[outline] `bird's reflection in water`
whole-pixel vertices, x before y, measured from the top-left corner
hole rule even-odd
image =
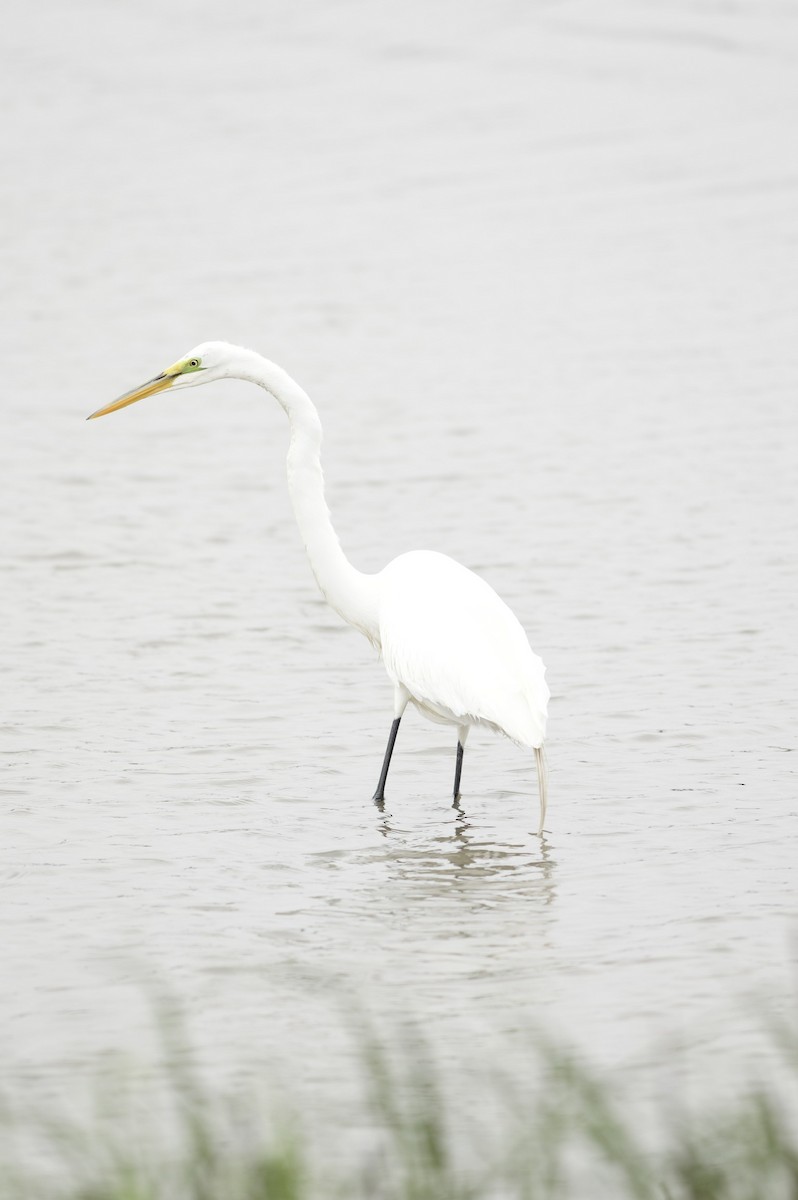
[[[546,906],[552,904],[556,897],[555,876],[556,864],[547,838],[519,831],[518,841],[509,842],[496,839],[495,831],[483,823],[481,828],[468,815],[459,798],[451,806],[455,818],[445,833],[437,832],[425,838],[428,827],[410,828],[404,820],[400,826],[393,815],[386,810],[384,801],[374,801],[380,817],[376,827],[388,844],[382,857],[406,880],[412,877],[425,894],[437,891],[442,885],[448,888],[465,888],[479,881],[512,883],[514,890],[534,891]]]

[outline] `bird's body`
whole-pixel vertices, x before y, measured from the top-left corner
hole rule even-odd
[[[448,556],[436,552],[416,551],[398,556],[379,573],[379,612],[381,651],[384,665],[395,686],[405,688],[414,704],[428,717],[461,726],[482,725],[503,733],[523,747],[541,747],[545,736],[545,710],[541,710],[540,697],[547,693],[542,662],[532,651],[522,627],[510,609],[484,580]]]
[[[378,648],[394,688],[394,720],[375,799],[381,801],[399,722],[409,701],[430,719],[454,725],[459,730],[454,794],[458,795],[465,738],[475,724],[503,733],[521,746],[535,749],[540,792],[542,832],[546,808],[545,767],[542,754],[549,694],[542,662],[532,651],[523,629],[510,609],[484,580],[446,555],[426,550],[401,554],[374,576],[357,571],[346,559],[333,528],[325,501],[320,456],[322,432],[318,413],[305,392],[282,368],[249,350],[218,342],[204,343],[153,380],[93,414],[95,418],[157,392],[226,377],[241,378],[262,386],[278,400],[289,417],[291,433],[287,462],[288,485],[297,522],[317,583],[330,605]]]

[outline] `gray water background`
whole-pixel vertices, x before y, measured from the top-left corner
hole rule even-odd
[[[166,989],[183,1010],[196,1065],[213,1084],[246,1088],[273,1077],[300,1103],[336,1107],[358,1077],[356,1037],[341,1014],[356,1001],[384,1033],[414,1021],[476,1114],[484,1102],[483,1067],[526,1079],[529,1029],[545,1027],[647,1091],[726,1089],[770,1061],[756,1009],[786,1014],[795,1004],[795,550],[798,9],[780,2],[442,4],[78,3],[9,4],[2,55],[2,514],[2,962],[0,1049],[5,1087],[42,1105],[69,1105],[98,1070],[155,1056],[151,994]],[[531,758],[504,740],[476,733],[467,747],[461,812],[451,808],[454,737],[410,712],[401,730],[384,815],[369,804],[391,718],[391,688],[371,649],[320,601],[293,523],[284,483],[285,417],[267,395],[235,382],[150,401],[87,426],[82,418],[208,337],[252,345],[288,368],[316,400],[324,423],[328,499],[346,551],[366,571],[413,547],[441,548],[485,575],[515,610],[547,665],[551,688],[549,833],[540,845]]]

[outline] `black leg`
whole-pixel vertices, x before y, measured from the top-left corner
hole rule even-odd
[[[454,785],[454,800],[456,801],[460,795],[460,784],[464,752],[464,747],[458,739],[456,755],[456,763]]]
[[[384,790],[393,751],[401,719],[401,717],[397,717],[393,721],[390,732],[387,746],[377,789],[372,799],[376,802],[384,801]]]

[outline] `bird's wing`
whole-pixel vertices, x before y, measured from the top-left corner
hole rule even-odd
[[[383,658],[389,675],[404,686],[416,701],[445,718],[493,725],[524,745],[541,745],[544,736],[548,694],[542,661],[532,652],[527,637],[513,613],[486,582],[447,556],[429,552],[414,552],[397,557],[380,575],[380,632]]]

